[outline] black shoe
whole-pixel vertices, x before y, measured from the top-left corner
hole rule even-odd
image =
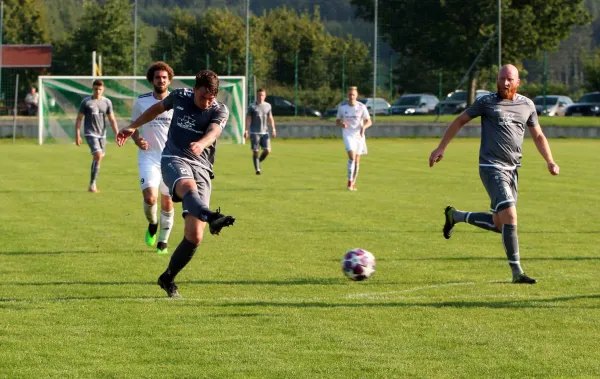
[[[259,170],[257,170],[256,173],[256,175],[261,175],[261,171]]]
[[[512,283],[517,284],[536,284],[537,282],[537,280],[528,276],[524,273],[522,273],[513,278]]]
[[[162,288],[162,289],[166,291],[167,295],[172,298],[177,298],[181,297],[178,292],[178,288],[174,282],[169,280],[166,277],[164,273],[158,278],[157,284]]]
[[[213,217],[208,221],[210,233],[214,235],[218,235],[223,227],[225,227],[233,225],[235,221],[235,218],[231,216],[227,216],[220,213],[220,208],[218,208],[215,213]]]
[[[444,238],[449,239],[451,238],[453,226],[457,223],[453,221],[453,214],[456,209],[455,208],[451,206],[447,206],[444,211],[445,217],[445,223],[443,228],[443,232]]]

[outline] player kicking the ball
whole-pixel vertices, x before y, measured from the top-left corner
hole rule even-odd
[[[158,237],[157,250],[158,254],[168,254],[167,243],[173,225],[174,213],[173,204],[167,187],[162,180],[160,161],[162,152],[164,148],[172,118],[173,110],[167,110],[154,119],[135,131],[131,137],[140,149],[138,153],[138,162],[140,182],[143,198],[143,210],[149,224],[145,237],[146,244],[151,247],[155,245]],[[146,78],[154,86],[154,91],[139,96],[134,106],[132,114],[132,121],[134,121],[149,108],[153,105],[165,99],[169,94],[168,88],[174,75],[173,69],[166,63],[160,61],[155,63],[148,69]],[[158,231],[157,202],[160,190],[161,203],[160,226],[160,231]]]

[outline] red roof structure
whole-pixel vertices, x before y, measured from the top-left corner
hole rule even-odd
[[[5,68],[48,68],[51,66],[52,58],[52,45],[2,45],[2,54],[0,63],[0,67]]]

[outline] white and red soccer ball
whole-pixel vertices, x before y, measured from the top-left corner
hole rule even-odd
[[[357,248],[347,252],[341,260],[341,265],[343,273],[351,280],[360,281],[368,279],[375,271],[376,261],[372,253],[364,249]]]

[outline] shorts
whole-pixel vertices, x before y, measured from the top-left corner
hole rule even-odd
[[[352,151],[358,155],[362,155],[367,154],[368,150],[367,151],[366,139],[364,135],[362,137],[359,133],[351,135],[344,135],[343,138],[346,151]]]
[[[516,206],[517,200],[518,173],[517,169],[511,170],[500,169],[494,167],[480,166],[479,171],[481,179],[491,201],[490,209],[492,213],[497,213],[512,206]]]
[[[170,193],[173,202],[180,202],[183,200],[174,193],[176,183],[182,179],[193,179],[196,183],[200,198],[207,207],[209,206],[212,187],[211,179],[213,174],[208,170],[195,164],[190,163],[190,161],[177,157],[162,157],[161,162],[162,178]]]
[[[161,194],[168,196],[169,195],[169,189],[162,180],[161,165],[161,154],[160,150],[155,152],[143,152],[138,155],[138,163],[140,183],[140,187],[142,191],[148,188],[158,188]]]
[[[91,152],[92,156],[93,155],[97,152],[101,151],[103,157],[105,154],[105,146],[106,140],[104,137],[86,136],[85,137],[86,141],[90,148]]]
[[[256,152],[260,150],[261,147],[263,150],[271,150],[270,137],[268,134],[250,134],[251,147],[252,151]]]

